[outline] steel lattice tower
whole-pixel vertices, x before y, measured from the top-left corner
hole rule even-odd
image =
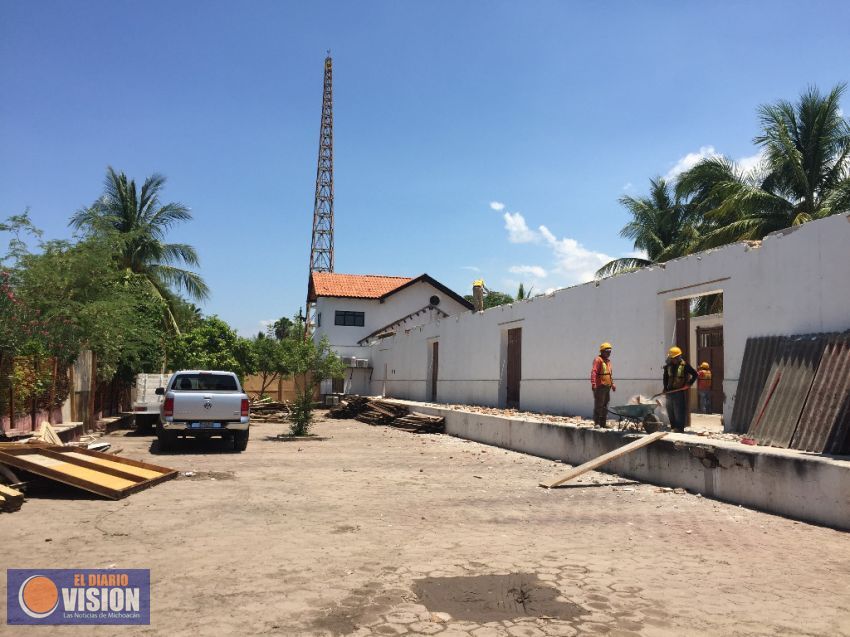
[[[309,272],[334,272],[334,198],[333,175],[333,135],[332,60],[329,50],[324,63],[324,78],[320,135],[314,206]],[[314,307],[308,298],[307,305],[307,328],[310,329],[314,323]]]
[[[310,260],[310,271],[334,272],[334,198],[333,175],[333,122],[332,99],[332,60],[329,54],[325,59],[324,72],[324,83],[318,161],[314,205],[311,253]]]

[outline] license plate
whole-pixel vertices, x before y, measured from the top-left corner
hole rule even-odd
[[[221,428],[221,422],[190,422],[190,428]]]

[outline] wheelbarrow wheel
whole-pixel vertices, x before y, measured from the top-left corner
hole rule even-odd
[[[653,433],[657,431],[663,427],[663,423],[656,415],[651,413],[645,416],[643,420],[643,426],[646,433]]]

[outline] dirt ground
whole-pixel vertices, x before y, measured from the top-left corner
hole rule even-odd
[[[593,472],[571,487],[547,491],[536,486],[563,473],[566,465],[445,436],[414,434],[345,420],[318,422],[316,440],[273,441],[284,425],[263,424],[253,427],[247,452],[235,454],[216,443],[188,443],[169,455],[158,455],[152,438],[119,431],[104,438],[128,456],[192,473],[113,503],[70,490],[34,490],[19,512],[0,515],[3,563],[9,568],[151,568],[151,626],[13,628],[0,623],[1,634],[186,635],[385,635],[404,634],[545,636],[550,635],[850,635],[850,535],[686,494],[679,494]],[[7,595],[2,577],[0,599]]]

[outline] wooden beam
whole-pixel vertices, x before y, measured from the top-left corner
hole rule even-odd
[[[664,431],[659,431],[638,439],[630,443],[587,462],[573,469],[563,477],[549,484],[541,483],[539,486],[547,488],[553,488],[611,461],[650,444],[655,441],[667,435],[670,432]]]

